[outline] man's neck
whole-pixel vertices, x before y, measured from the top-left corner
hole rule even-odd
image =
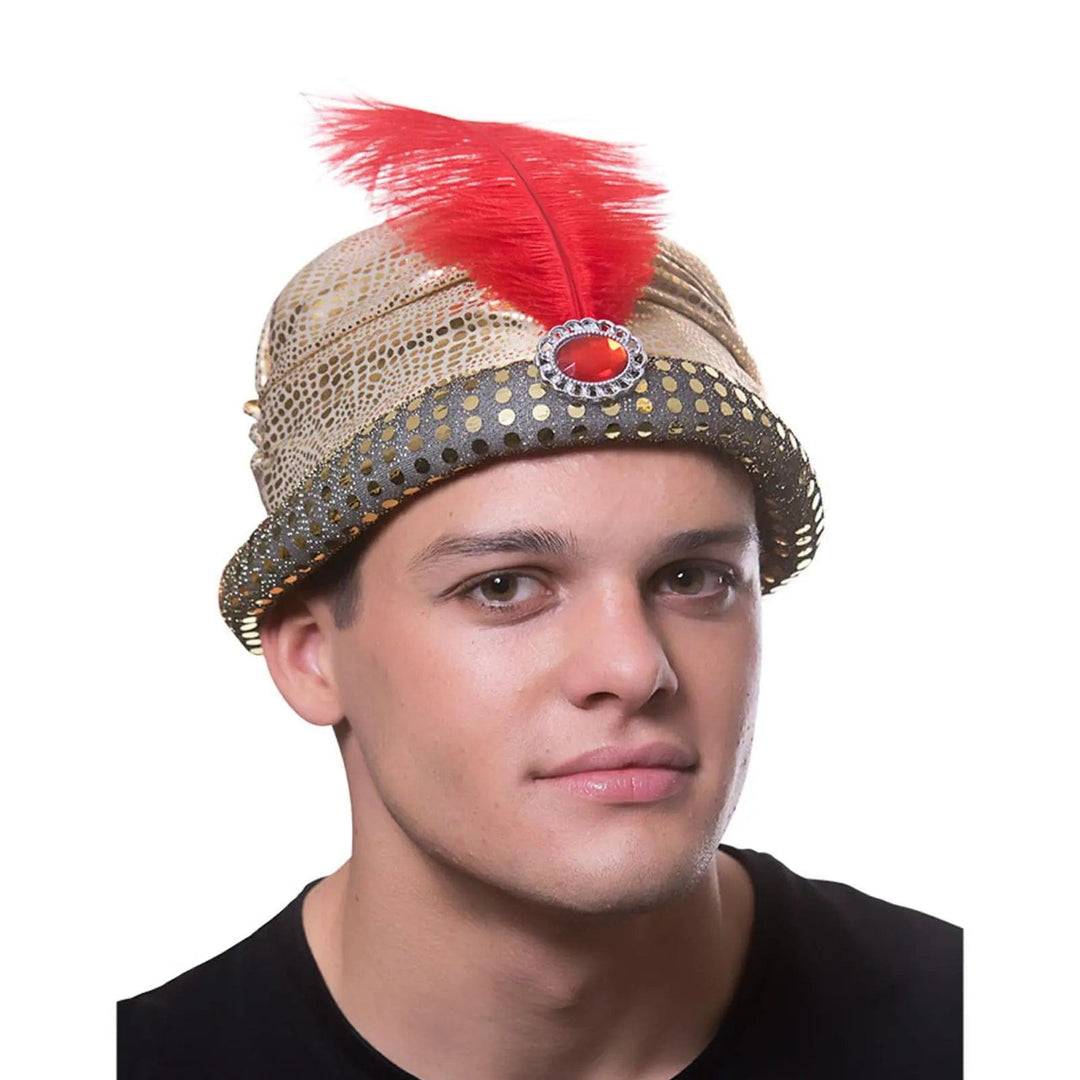
[[[753,892],[747,873],[732,857],[718,851],[711,869],[683,898],[658,910],[609,919],[545,912],[508,898],[479,912],[460,901],[432,903],[428,894],[387,885],[385,876],[366,873],[356,856],[308,892],[303,909],[304,931],[323,978],[346,1019],[381,1053],[409,1073],[444,1080],[542,1080],[559,1075],[588,1080],[669,1080],[699,1055],[714,1036],[735,991],[747,951],[753,915]]]

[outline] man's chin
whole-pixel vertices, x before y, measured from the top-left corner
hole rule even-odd
[[[704,853],[689,851],[654,853],[650,856],[641,852],[579,851],[571,857],[549,858],[500,885],[504,890],[542,908],[587,917],[633,916],[660,910],[682,900],[701,884],[715,864],[715,846]]]

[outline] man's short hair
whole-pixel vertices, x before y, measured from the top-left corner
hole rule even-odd
[[[364,536],[353,542],[312,575],[301,587],[301,594],[305,599],[320,598],[328,602],[337,630],[346,630],[354,624],[359,613],[360,593],[360,573],[359,566],[368,537]]]

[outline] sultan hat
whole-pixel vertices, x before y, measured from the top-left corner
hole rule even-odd
[[[627,149],[507,124],[473,123],[359,99],[322,112],[322,128],[337,164],[397,215],[332,246],[299,271],[277,298],[263,327],[256,365],[257,398],[245,404],[256,449],[251,465],[268,515],[229,561],[221,580],[218,599],[224,620],[250,651],[259,653],[259,619],[283,594],[319,569],[374,524],[437,482],[487,462],[568,447],[671,443],[711,448],[741,464],[754,484],[757,505],[762,591],[768,593],[810,563],[823,529],[821,496],[806,452],[788,425],[768,407],[759,373],[738,332],[723,292],[703,262],[658,232],[652,205],[661,189],[634,176]]]

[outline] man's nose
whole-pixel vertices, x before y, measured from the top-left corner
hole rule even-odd
[[[617,698],[627,715],[639,711],[655,696],[672,696],[678,688],[678,680],[656,621],[636,585],[624,582],[598,584],[576,598],[573,609],[568,612],[564,666],[564,686],[568,699],[581,708],[591,708],[597,701],[611,697]]]

